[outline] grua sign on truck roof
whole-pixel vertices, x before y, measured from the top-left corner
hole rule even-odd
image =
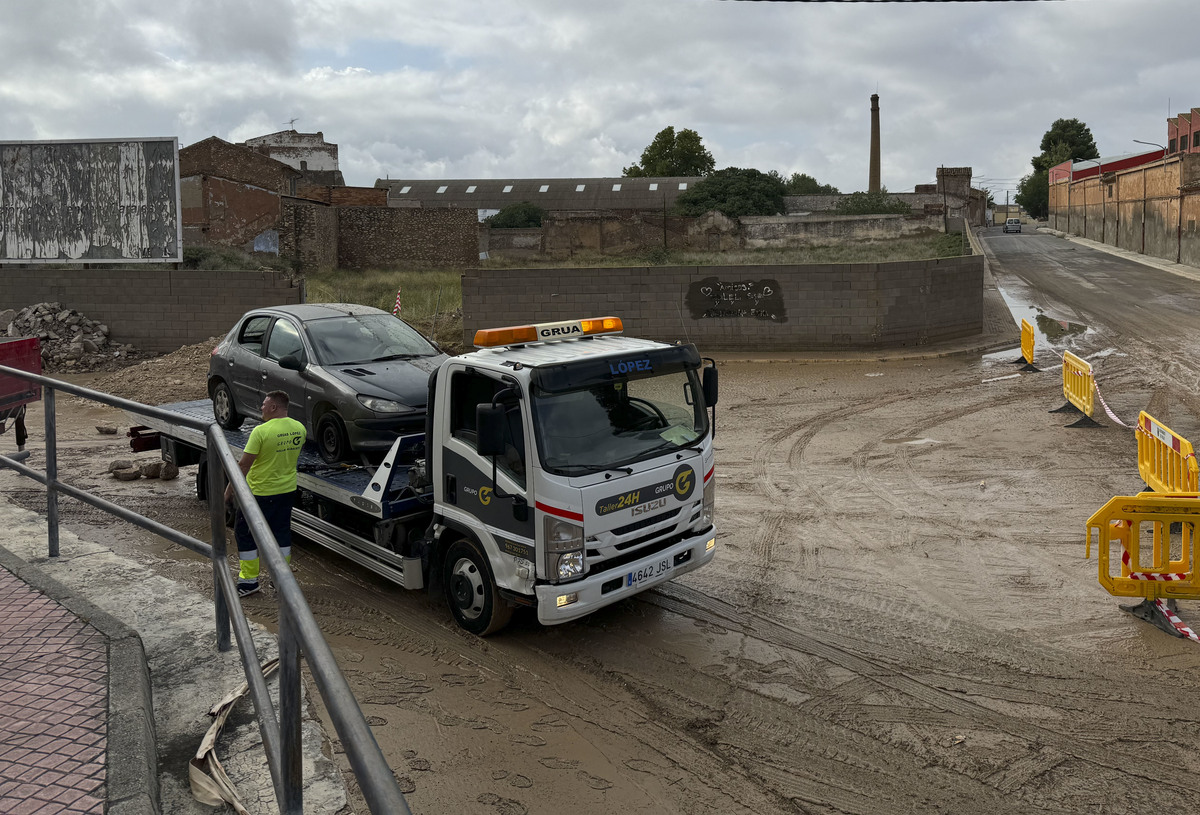
[[[0,140],[0,263],[124,263],[180,261],[182,252],[177,138],[18,142]]]

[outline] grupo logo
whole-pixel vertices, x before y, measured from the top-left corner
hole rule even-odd
[[[681,501],[690,496],[694,489],[695,485],[695,472],[690,466],[682,465],[675,472],[673,481],[675,494]]]
[[[490,504],[492,495],[492,487],[481,487],[478,492],[478,496],[481,504],[486,506]]]

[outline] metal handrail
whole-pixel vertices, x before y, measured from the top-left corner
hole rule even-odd
[[[46,486],[49,558],[59,557],[58,493],[68,495],[212,559],[218,651],[231,650],[231,622],[255,709],[280,812],[289,815],[303,814],[301,731],[300,656],[303,652],[336,731],[341,739],[371,813],[411,813],[393,774],[289,567],[218,425],[0,364],[0,373],[38,384],[44,387],[46,458],[46,474],[31,469],[16,459],[0,455],[0,467],[7,467]],[[55,395],[59,390],[133,413],[205,433],[209,453],[208,482],[211,545],[57,479],[57,435]],[[224,509],[219,498],[224,492],[228,476],[237,474],[229,481],[252,534],[277,586],[279,614],[280,688],[279,719],[273,707],[252,640],[248,623],[227,564]]]

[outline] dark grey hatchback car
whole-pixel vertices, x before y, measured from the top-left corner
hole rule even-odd
[[[291,305],[257,309],[247,312],[213,351],[210,362],[208,388],[217,422],[227,430],[240,427],[245,417],[258,418],[262,399],[269,391],[282,390],[290,396],[289,416],[303,423],[324,460],[332,463],[365,454],[385,453],[400,434],[423,431],[429,376],[447,356],[411,326],[386,311],[361,305],[332,303]]]

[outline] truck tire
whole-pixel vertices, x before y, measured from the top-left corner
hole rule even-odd
[[[485,556],[479,544],[472,540],[459,538],[451,543],[445,555],[443,584],[445,588],[447,602],[458,625],[468,632],[483,637],[501,630],[511,619],[513,608],[500,597]]]
[[[212,397],[214,416],[218,425],[225,429],[236,430],[242,426],[244,419],[237,411],[232,395],[227,384],[222,380],[218,380],[212,389]]]
[[[349,455],[350,449],[344,424],[340,416],[335,411],[329,411],[321,415],[317,422],[315,430],[318,451],[324,461],[328,463],[337,463],[346,459]]]

